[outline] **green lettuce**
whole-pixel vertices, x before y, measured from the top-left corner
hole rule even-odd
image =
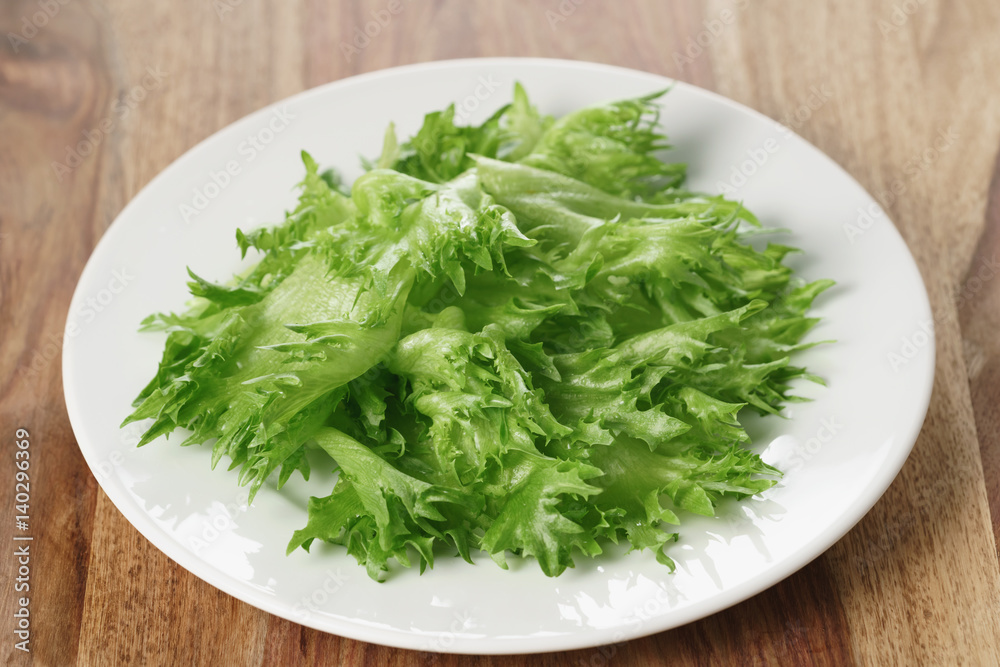
[[[550,577],[622,540],[673,568],[668,552],[687,514],[712,515],[723,498],[746,498],[770,488],[781,474],[755,454],[739,416],[746,410],[778,415],[799,379],[820,381],[791,360],[816,322],[807,311],[831,281],[803,283],[784,262],[790,246],[750,244],[761,223],[737,202],[684,190],[685,166],[661,159],[669,144],[659,129],[659,93],[579,110],[558,120],[541,115],[518,85],[512,101],[478,126],[458,125],[453,107],[427,115],[418,134],[401,143],[390,125],[380,154],[348,191],[332,171],[323,171],[306,152],[298,205],[277,225],[236,234],[240,252],[258,260],[250,269],[219,284],[189,271],[192,299],[184,313],[151,315],[142,328],[166,333],[164,352],[154,377],[137,398],[127,422],[144,421],[142,446],[182,428],[184,445],[211,445],[213,466],[225,459],[254,496],[266,483],[280,488],[297,472],[309,482],[312,464],[337,471],[334,488],[319,488],[309,502],[307,523],[293,533],[288,552],[319,540],[343,546],[378,581],[396,565],[426,567],[449,552],[470,561],[480,551],[506,569],[509,556],[533,557]]]

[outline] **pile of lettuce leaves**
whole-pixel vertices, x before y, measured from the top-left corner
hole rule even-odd
[[[278,225],[236,234],[239,248],[260,261],[224,285],[191,274],[189,310],[147,317],[143,328],[168,333],[157,375],[140,394],[126,423],[150,419],[141,446],[181,428],[190,431],[183,445],[211,443],[213,466],[225,458],[254,495],[265,482],[279,488],[297,471],[308,481],[311,463],[338,471],[333,488],[320,488],[309,502],[307,525],[293,533],[288,552],[318,540],[341,545],[379,581],[393,564],[432,566],[435,555],[485,552],[504,569],[508,555],[532,556],[550,577],[622,540],[673,568],[666,550],[684,513],[712,515],[721,499],[750,497],[774,485],[780,473],[752,452],[740,411],[779,414],[797,377],[818,380],[789,361],[817,320],[806,315],[815,297],[832,283],[795,280],[784,260],[791,247],[750,242],[763,231],[755,217],[737,202],[684,190],[685,165],[662,161],[667,138],[658,130],[659,94],[581,109],[557,120],[537,112],[519,85],[511,102],[479,126],[457,126],[454,107],[427,115],[417,135],[400,143],[390,125],[381,154],[347,190],[333,171],[322,171],[307,153],[298,206]]]

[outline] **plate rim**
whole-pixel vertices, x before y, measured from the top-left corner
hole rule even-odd
[[[785,127],[763,113],[713,91],[654,72],[583,60],[529,57],[492,57],[439,60],[391,67],[331,81],[275,101],[221,127],[185,151],[147,182],[114,218],[93,249],[72,293],[63,336],[61,353],[63,394],[75,440],[101,491],[127,520],[152,546],[205,583],[260,610],[313,629],[361,641],[405,649],[462,654],[502,655],[586,649],[636,639],[688,624],[724,610],[766,590],[802,569],[829,549],[866,516],[896,478],[915,445],[929,409],[936,367],[936,337],[928,292],[918,265],[894,222],[885,227],[906,252],[903,259],[909,263],[919,283],[919,314],[931,321],[920,392],[908,428],[900,430],[900,440],[908,444],[893,449],[864,492],[819,534],[788,558],[755,577],[691,604],[678,616],[652,617],[636,632],[625,632],[620,628],[589,628],[587,634],[475,639],[456,636],[450,646],[429,650],[426,641],[436,635],[372,626],[328,616],[320,623],[312,616],[301,620],[271,597],[227,575],[189,551],[161,529],[123,492],[109,493],[101,482],[95,452],[85,447],[76,433],[82,433],[84,418],[77,398],[69,389],[77,384],[70,362],[75,346],[69,327],[75,323],[70,316],[82,290],[98,267],[93,259],[125,229],[119,222],[134,208],[139,208],[161,180],[166,180],[223,133],[231,133],[285,105],[336,90],[414,71],[426,71],[497,66],[523,66],[539,65],[651,77],[680,88],[776,126]],[[788,127],[784,129],[853,183],[873,202],[878,202],[849,172],[821,150]],[[168,538],[154,540],[152,534]]]

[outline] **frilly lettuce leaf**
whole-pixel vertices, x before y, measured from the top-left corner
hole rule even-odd
[[[338,473],[333,489],[320,487],[308,504],[308,522],[291,537],[289,551],[323,541],[343,546],[376,580],[384,580],[396,565],[428,567],[444,552],[469,560],[482,551],[504,568],[511,555],[534,558],[549,577],[621,540],[672,567],[668,546],[683,535],[686,514],[712,515],[720,499],[750,497],[772,486],[781,473],[760,459],[739,419],[745,410],[778,415],[800,380],[821,381],[791,361],[818,320],[807,311],[831,281],[801,282],[784,262],[792,247],[759,244],[760,222],[737,201],[683,190],[684,165],[662,161],[667,144],[658,124],[661,93],[583,109],[557,120],[540,114],[518,85],[511,102],[478,126],[462,126],[455,106],[428,115],[417,134],[401,143],[390,126],[381,153],[347,192],[335,172],[323,171],[306,152],[298,205],[278,225],[237,233],[238,248],[257,263],[227,282],[211,282],[211,266],[189,271],[191,301],[185,313],[150,316],[142,328],[167,335],[159,367],[126,420],[146,423],[142,446],[181,428],[185,444],[211,445],[214,465],[225,458],[254,495],[268,483],[279,488],[297,471],[307,480],[318,459]]]

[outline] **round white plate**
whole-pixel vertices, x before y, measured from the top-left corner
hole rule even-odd
[[[193,148],[151,181],[123,211],[100,242],[79,280],[67,322],[63,358],[65,394],[70,418],[84,456],[109,498],[142,534],[171,558],[213,586],[261,609],[314,628],[357,639],[413,649],[466,653],[522,653],[586,647],[655,633],[719,611],[765,589],[802,567],[838,540],[867,512],[893,480],[916,439],[928,404],[935,364],[930,308],[918,270],[893,224],[868,194],[830,159],[771,119],[714,94],[652,74],[583,62],[528,59],[481,59],[415,65],[354,77],[296,95],[234,123]],[[118,430],[133,398],[155,372],[163,336],[136,333],[141,318],[154,311],[181,310],[187,298],[185,266],[209,279],[227,280],[240,264],[233,230],[279,221],[295,202],[294,186],[303,176],[299,150],[308,149],[321,165],[334,165],[351,181],[361,173],[358,155],[376,156],[387,124],[394,120],[402,137],[419,128],[423,114],[457,101],[459,119],[478,123],[510,98],[514,81],[521,81],[540,110],[558,116],[589,104],[637,95],[675,85],[663,99],[662,124],[675,147],[671,159],[689,162],[692,189],[717,192],[729,187],[766,225],[791,230],[779,240],[805,250],[791,261],[805,279],[834,278],[838,284],[819,298],[814,312],[823,319],[809,340],[837,340],[799,355],[795,361],[828,380],[828,388],[805,383],[798,390],[815,401],[790,406],[787,418],[754,421],[755,445],[766,460],[787,472],[782,483],[755,500],[728,506],[714,519],[687,517],[670,553],[679,566],[673,575],[646,553],[610,552],[550,580],[529,560],[503,571],[484,556],[473,567],[458,559],[439,559],[432,571],[400,570],[378,585],[340,548],[327,545],[284,555],[291,532],[305,524],[307,496],[328,494],[332,481],[317,473],[308,485],[298,477],[280,492],[265,487],[250,508],[234,473],[210,470],[208,448],[180,448],[178,437],[135,448],[142,424]]]

